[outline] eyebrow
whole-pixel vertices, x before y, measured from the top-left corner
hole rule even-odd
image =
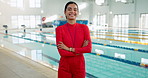
[[[73,7],[67,7],[67,9],[71,8]],[[74,9],[79,9],[75,7]]]

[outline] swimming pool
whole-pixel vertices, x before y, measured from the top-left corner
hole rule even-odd
[[[139,43],[147,43],[148,37],[147,35],[148,33],[147,31],[127,30],[116,30],[99,30],[91,33],[93,45],[92,53],[90,53],[84,54],[86,62],[86,66],[87,78],[147,78],[148,76],[148,68],[140,65],[142,61],[140,60],[144,59],[148,59],[148,45],[142,44]],[[2,33],[0,33],[0,43],[1,47],[7,48],[12,50],[23,56],[27,57],[35,61],[39,62],[43,64],[51,67],[56,70],[57,70],[60,57],[57,51],[55,43],[55,35],[53,32],[49,32],[49,30],[47,30],[43,32],[34,32],[36,31],[24,33],[22,32],[11,32],[10,34],[6,35]],[[138,44],[134,43],[126,42],[127,41],[134,41]],[[125,32],[123,34],[123,31],[127,31]],[[103,34],[103,35],[100,34],[104,33]]]

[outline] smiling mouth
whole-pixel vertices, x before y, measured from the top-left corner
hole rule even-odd
[[[77,15],[75,14],[69,14],[69,16],[73,17]]]

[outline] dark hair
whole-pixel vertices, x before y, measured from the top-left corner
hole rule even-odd
[[[65,6],[64,12],[65,12],[69,4],[75,4],[77,6],[78,12],[79,10],[77,3],[72,1],[69,1]]]

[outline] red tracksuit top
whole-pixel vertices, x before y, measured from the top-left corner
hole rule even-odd
[[[57,45],[59,41],[63,42],[67,47],[70,47],[75,48],[75,52],[70,52],[62,49],[58,49],[58,51],[61,57],[60,60],[58,72],[58,78],[85,78],[85,63],[83,53],[90,53],[92,48],[91,40],[90,36],[90,32],[89,31],[88,26],[87,26],[83,24],[76,23],[72,25],[68,23],[65,24],[61,26],[58,26],[56,29],[56,43]],[[89,40],[89,42],[87,46],[83,47],[82,46],[84,42],[84,40]]]

